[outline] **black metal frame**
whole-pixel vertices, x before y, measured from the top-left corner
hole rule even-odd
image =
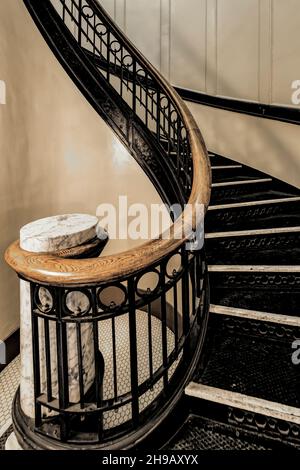
[[[92,0],[59,0],[62,7],[61,13],[57,12],[50,0],[43,1],[35,0],[24,0],[35,22],[49,45],[70,76],[102,118],[108,123],[141,166],[155,186],[163,199],[168,205],[187,202],[191,190],[192,174],[191,153],[187,133],[182,119],[162,86],[151,72],[140,65],[135,47],[128,42],[124,43],[124,37],[117,27],[98,3]],[[100,26],[105,28],[105,34],[97,31]],[[91,18],[87,17],[87,7],[91,12]],[[107,66],[99,68],[99,60]],[[80,16],[78,7],[79,3],[82,7]],[[87,44],[83,42],[82,37],[86,38]],[[93,44],[94,36],[98,43]],[[122,69],[124,73],[116,73]],[[87,45],[93,50],[88,51]]]
[[[58,441],[58,445],[77,446],[105,446],[114,439],[126,436],[131,432],[141,429],[153,414],[172,398],[191,364],[205,331],[208,310],[207,271],[203,251],[188,252],[183,247],[156,265],[129,278],[121,279],[117,282],[94,285],[77,286],[71,289],[61,286],[42,285],[31,281],[32,329],[35,407],[35,420],[29,420],[23,413],[21,407],[13,414],[17,430],[22,423],[26,423],[26,428],[41,437]],[[152,341],[149,341],[149,372],[147,380],[139,384],[138,373],[139,358],[137,351],[136,312],[140,309],[146,310],[148,317],[148,338],[152,336],[151,322],[154,318],[150,307],[159,299],[161,305],[160,314],[161,319],[162,363],[158,369],[153,370],[153,358]],[[114,320],[120,316],[127,317],[129,335],[131,387],[129,391],[123,395],[118,394],[118,370],[115,354],[118,344]],[[95,356],[95,381],[90,390],[84,394],[82,359],[81,325],[92,324]],[[104,398],[102,387],[106,366],[101,349],[98,335],[100,322],[111,320],[111,337],[104,340],[112,342],[113,360],[113,396]],[[77,403],[71,403],[69,397],[68,354],[67,330],[70,324],[75,325],[77,335],[76,346],[78,362],[80,399]],[[128,404],[131,406],[131,418],[120,425],[106,429],[103,424],[106,413],[120,408]],[[50,349],[49,330],[49,323],[55,324],[57,349],[56,360],[58,368],[58,395],[54,397],[52,387],[53,353]],[[70,311],[66,303],[66,297],[71,292],[79,292],[88,299],[88,306],[85,311]],[[173,332],[172,340],[167,338],[166,308],[166,293],[172,292]],[[152,399],[147,407],[141,411],[141,397],[155,387],[161,379],[163,385],[157,396]],[[150,273],[159,273],[157,286],[140,290],[139,283]],[[46,305],[40,304],[38,295],[41,288],[48,290],[48,297],[52,300]],[[110,300],[108,289],[113,287],[124,294],[122,302],[117,306],[115,291]],[[178,253],[181,257],[181,265],[171,273],[167,269],[173,258],[178,259]],[[43,365],[47,373],[46,384],[42,390],[41,375]],[[54,417],[42,416],[45,409],[55,413]],[[40,350],[45,350],[45,365],[41,362]],[[101,299],[101,293],[107,292],[105,305]],[[180,293],[182,298],[180,307],[179,303]],[[22,442],[27,442],[23,435]]]

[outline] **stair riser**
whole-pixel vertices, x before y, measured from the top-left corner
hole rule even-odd
[[[267,443],[273,448],[274,444],[276,448],[300,448],[300,426],[298,425],[263,415],[233,407],[196,398],[190,398],[190,407],[193,414],[203,417],[228,426],[234,434],[249,435],[250,432],[255,442],[261,441]]]
[[[283,324],[247,318],[244,318],[226,315],[215,314],[211,313],[210,316],[209,327],[211,332],[217,333],[223,335],[242,335],[260,338],[264,338],[267,340],[274,340],[278,342],[286,343],[290,348],[290,352],[292,356],[292,342],[296,339],[300,338],[300,325],[299,327]]]
[[[207,239],[207,256],[209,264],[238,264],[249,265],[254,264],[293,265],[300,264],[300,232],[288,233],[266,234],[261,234],[242,236],[215,238]]]
[[[296,188],[295,190],[285,185],[278,185],[271,182],[266,182],[262,183],[256,183],[241,185],[237,185],[222,187],[214,187],[212,190],[211,205],[233,203],[271,199],[295,196],[299,196],[300,192]]]
[[[216,169],[212,168],[212,182],[214,183],[232,181],[241,181],[251,179],[264,178],[264,175],[251,169],[246,167],[240,168]],[[212,164],[214,166],[217,164],[213,161]]]
[[[276,203],[232,208],[212,210],[208,211],[205,222],[207,232],[214,231],[219,231],[221,226],[224,231],[227,227],[230,230],[239,230],[282,227],[293,226],[300,225],[300,202],[295,201],[295,202]]]
[[[300,273],[259,273],[261,272],[243,273],[210,273],[211,297],[211,303],[231,307],[255,310],[285,315],[300,316]]]
[[[215,156],[210,157],[210,160],[211,166],[232,165],[236,165],[240,163],[222,156],[217,155],[213,155]]]

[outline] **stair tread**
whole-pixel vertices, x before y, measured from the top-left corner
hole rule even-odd
[[[282,326],[286,325],[286,326],[299,329],[300,334],[300,317],[292,316],[285,314],[278,314],[270,311],[252,310],[248,308],[242,308],[234,306],[225,306],[221,304],[216,304],[210,303],[210,315],[215,314],[224,316],[228,318],[235,318],[249,320],[253,320],[256,322],[266,322],[272,325],[278,325]]]
[[[290,341],[276,342],[267,338],[251,337],[241,334],[225,335],[220,331],[210,331],[211,339],[209,349],[209,359],[203,372],[196,378],[195,382],[210,386],[235,392],[294,407],[300,407],[300,395],[299,390],[300,368],[292,364],[292,350]]]

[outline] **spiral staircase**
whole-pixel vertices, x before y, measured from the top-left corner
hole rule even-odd
[[[132,406],[131,425],[105,435],[103,428],[96,444],[72,442],[61,432],[58,443],[38,414],[33,425],[22,414],[18,393],[14,401],[13,422],[18,441],[28,448],[89,448],[93,446],[108,448],[162,448],[178,450],[209,449],[246,449],[259,450],[300,447],[300,366],[292,362],[294,340],[300,337],[299,301],[300,297],[300,190],[251,168],[212,152],[207,153],[200,133],[186,106],[169,84],[134,47],[95,0],[24,0],[33,19],[59,61],[93,107],[115,132],[152,181],[163,201],[169,204],[202,203],[207,209],[205,220],[205,249],[187,253],[184,247],[186,239],[146,246],[105,263],[101,257],[97,266],[79,261],[24,254],[16,243],[9,249],[6,258],[10,265],[36,289],[50,282],[48,272],[52,269],[52,283],[63,288],[82,284],[92,297],[94,284],[109,286],[113,282],[128,283],[128,297],[130,356],[136,359],[130,371],[131,391],[119,397],[116,387],[114,400],[110,399],[97,408],[97,412],[111,413],[117,407]],[[146,325],[151,313],[152,302],[158,299],[161,303],[155,321],[162,323],[162,349],[163,363],[142,380],[138,381],[139,356],[135,324],[143,317]],[[159,287],[152,292],[151,301],[133,290],[143,275],[154,271],[160,276]],[[37,409],[41,403],[64,416],[71,411],[69,404],[55,405],[52,397],[41,398],[36,390]],[[172,287],[174,291],[173,304],[174,322],[167,321],[165,292]],[[150,400],[145,413],[141,411],[141,397],[159,384],[160,389]],[[173,256],[180,254],[182,261],[181,269],[168,275],[168,264]],[[177,316],[177,287],[182,289],[182,313]],[[62,281],[64,272],[72,273],[68,281]],[[111,310],[106,309],[104,318],[110,318]],[[177,320],[182,315],[182,327],[178,328]],[[170,347],[169,336],[175,344],[174,350]],[[147,367],[154,361],[150,354]],[[46,316],[39,311],[39,316],[47,321]],[[127,310],[122,303],[119,309]]]

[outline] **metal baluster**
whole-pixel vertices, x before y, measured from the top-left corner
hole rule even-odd
[[[180,137],[181,123],[180,117],[178,115],[177,122],[177,157],[176,166],[177,175],[181,174],[180,173],[181,157],[181,141]]]
[[[137,85],[136,84],[136,75],[137,65],[136,60],[133,59],[133,81],[132,98],[132,108],[134,113],[136,113],[136,89]]]
[[[71,12],[70,16],[71,18],[71,22],[74,22],[74,2],[75,1],[71,0]]]
[[[138,384],[138,373],[137,350],[136,318],[135,297],[135,292],[134,279],[130,278],[128,281],[128,291],[129,313],[129,328],[130,350],[131,377],[131,383],[132,405],[132,417],[133,425],[137,426],[139,422],[139,407]]]
[[[107,52],[106,50],[107,56],[106,58],[107,62],[107,81],[110,82],[110,33],[111,32],[107,31]]]
[[[155,101],[154,97],[155,93],[153,92],[152,91],[151,98],[151,116],[153,120],[154,118],[154,105]]]
[[[188,334],[190,326],[189,305],[189,279],[188,254],[185,248],[183,246],[182,251],[182,264],[183,268],[182,285],[182,300],[183,322],[183,333],[185,336]]]
[[[103,396],[103,387],[104,371],[105,363],[101,364],[100,360],[103,358],[99,349],[99,325],[97,320],[93,320],[93,341],[94,347],[95,369],[95,396],[97,408],[101,407]],[[95,318],[98,314],[97,305],[97,293],[96,288],[92,288],[92,309],[93,315]],[[103,414],[101,411],[99,415],[98,430],[98,436],[99,442],[103,437]]]
[[[114,386],[114,395],[115,399],[117,398],[118,394],[118,387],[117,382],[118,384],[117,377],[117,363],[116,344],[116,334],[115,321],[115,317],[112,317],[112,334],[113,354],[113,366]]]
[[[193,258],[191,262],[190,271],[191,288],[192,300],[192,312],[191,312],[194,316],[196,313],[196,292],[195,273],[195,256],[193,256]]]
[[[78,0],[78,42],[81,47],[82,44],[82,0]],[[87,24],[87,35],[88,33],[88,22]]]
[[[149,91],[148,84],[148,73],[146,73],[145,80],[145,113],[145,123],[148,128],[148,89]]]
[[[63,10],[62,17],[64,24],[65,22],[65,10],[66,12],[65,0],[62,0]]]
[[[201,259],[201,253],[202,252],[198,251],[196,253],[196,294],[199,299],[201,297],[202,289],[201,284],[202,278]]]
[[[56,293],[57,319],[56,325],[57,347],[57,357],[58,379],[58,384],[59,406],[61,410],[65,410],[69,403],[68,374],[67,344],[66,324],[62,320],[62,292],[60,288],[56,288]],[[68,435],[67,422],[66,416],[62,413],[60,415],[60,420],[61,440],[66,440]]]
[[[121,57],[120,74],[120,96],[123,97],[123,84],[124,78],[123,71],[123,67],[124,49],[122,45],[121,48]]]
[[[169,99],[168,101],[168,157],[170,160],[171,146],[171,104]]]
[[[92,44],[93,48],[93,54],[96,55],[96,15],[94,15],[93,18],[93,40]],[[100,46],[100,58],[101,60],[102,47],[102,43],[100,39],[99,38]],[[88,20],[87,22],[87,27],[88,25]]]
[[[160,122],[160,91],[158,88],[157,93],[157,108],[156,125],[156,135],[158,142],[160,139],[160,127],[161,129]]]
[[[152,312],[151,303],[149,303],[148,306],[148,339],[149,359],[149,376],[152,383],[153,377],[153,366],[152,347]]]
[[[101,399],[100,380],[100,375],[99,358],[98,360],[99,352],[99,337],[98,326],[98,322],[95,320],[93,323],[93,339],[94,345],[95,367],[95,390],[97,407],[101,407]]]
[[[173,302],[174,322],[174,337],[175,349],[177,355],[178,353],[178,301],[177,286],[177,282],[175,282],[173,289]]]
[[[162,290],[161,297],[161,313],[162,335],[162,344],[163,366],[164,370],[163,379],[164,389],[166,392],[168,385],[168,354],[167,331],[167,327],[166,304],[166,288],[165,284],[166,268],[164,263],[162,263],[161,268],[161,286]]]

